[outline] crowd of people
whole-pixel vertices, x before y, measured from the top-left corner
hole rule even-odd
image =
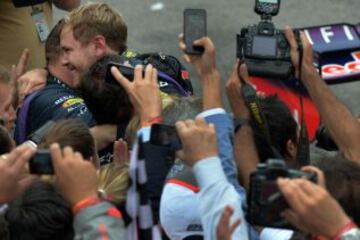
[[[323,125],[337,151],[334,156],[310,160],[310,165],[303,166],[298,157],[302,149],[300,124],[296,122],[287,106],[276,95],[268,96],[258,92],[255,98],[266,124],[265,131],[252,111],[242,89],[251,85],[246,64],[238,59],[234,64],[226,84],[226,92],[231,110],[227,112],[222,101],[222,79],[216,63],[216,48],[209,36],[194,41],[194,45],[202,47],[205,51],[199,55],[187,55],[183,34],[179,35],[179,47],[196,74],[190,78],[202,86],[201,94],[194,94],[188,72],[177,58],[161,53],[144,54],[133,51],[127,47],[127,25],[120,13],[106,3],[88,3],[74,8],[50,30],[46,40],[44,53],[46,65],[25,71],[29,57],[29,49],[24,50],[16,65],[9,69],[0,65],[0,239],[122,239],[221,240],[272,239],[277,240],[300,239],[360,240],[360,125],[358,120],[336,96],[321,78],[314,66],[312,47],[304,33],[299,34],[304,51],[300,53],[292,28],[286,26],[284,33],[291,47],[291,57],[295,76],[304,85],[320,114]],[[158,125],[173,126],[182,145],[176,150],[172,145],[160,146],[152,142],[153,132]],[[130,74],[121,70],[117,64],[132,70]],[[43,174],[44,165],[50,172]],[[40,164],[34,165],[41,155]]]

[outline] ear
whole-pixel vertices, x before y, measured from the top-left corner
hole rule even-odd
[[[287,161],[287,162],[291,164],[291,165],[296,164],[297,147],[297,144],[293,142],[293,141],[289,139],[286,144],[286,150],[284,158],[285,157]]]
[[[94,47],[95,55],[99,58],[104,57],[102,56],[106,55],[107,48],[106,41],[105,37],[101,35],[97,35],[93,38],[92,42]]]

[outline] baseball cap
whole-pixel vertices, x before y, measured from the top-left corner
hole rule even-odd
[[[190,236],[198,237],[203,235],[203,231],[201,222],[201,218],[199,210],[199,193],[198,195],[199,188],[196,186],[181,180],[172,178],[168,180],[165,185],[162,193],[160,205],[160,221],[163,228],[168,237],[173,240],[193,239]]]

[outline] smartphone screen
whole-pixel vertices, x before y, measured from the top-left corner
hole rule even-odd
[[[51,156],[49,150],[45,149],[41,150],[38,150],[37,152],[32,158],[29,162],[29,167],[31,175],[32,174],[37,174],[42,175],[40,174],[49,175],[53,175],[54,173]]]
[[[184,39],[186,46],[186,53],[191,54],[197,55],[201,55],[202,54],[204,50],[203,48],[198,46],[194,46],[193,43],[194,41],[203,37],[207,35],[206,24],[206,11],[203,9],[185,9],[184,12]]]
[[[153,124],[151,128],[150,141],[151,144],[165,147],[170,148],[176,151],[181,149],[182,147],[181,142],[177,134],[177,132],[175,126],[166,125],[160,124]]]

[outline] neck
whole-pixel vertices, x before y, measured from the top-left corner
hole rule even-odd
[[[49,73],[63,82],[67,85],[73,88],[73,78],[71,72],[65,67],[60,64],[61,63],[57,64],[56,63],[54,64],[48,64],[48,69]]]
[[[107,46],[106,49],[106,55],[116,55],[120,53],[116,51]]]

